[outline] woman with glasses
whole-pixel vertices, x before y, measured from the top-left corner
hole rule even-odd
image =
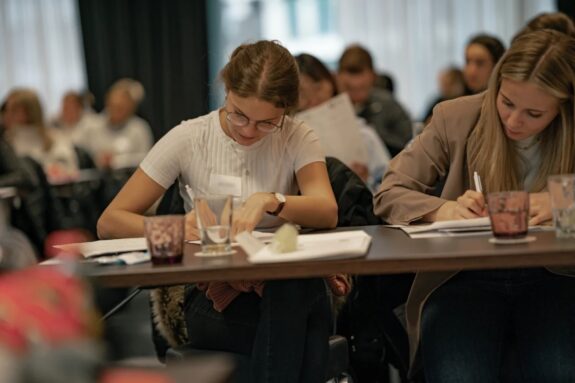
[[[328,178],[323,151],[312,129],[289,116],[298,106],[299,80],[297,66],[289,51],[275,42],[261,41],[237,47],[221,74],[226,90],[226,99],[222,108],[204,116],[183,122],[165,135],[152,149],[135,173],[103,213],[98,223],[98,234],[102,238],[143,236],[143,213],[178,179],[186,211],[191,211],[191,202],[183,187],[189,184],[195,195],[230,194],[234,196],[233,234],[259,227],[274,227],[286,221],[308,227],[333,228],[337,223],[337,205]],[[184,305],[188,341],[196,348],[229,351],[251,357],[246,381],[314,382],[323,380],[330,326],[330,311],[323,279],[228,283],[219,282],[187,287]],[[349,287],[343,281],[330,285],[343,294]],[[187,220],[193,225],[193,213],[188,213]]]

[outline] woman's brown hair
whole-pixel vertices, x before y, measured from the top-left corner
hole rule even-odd
[[[338,92],[337,84],[335,79],[333,75],[325,65],[319,59],[312,55],[304,53],[295,56],[295,58],[300,74],[308,76],[312,81],[317,83],[323,81],[328,81],[332,87],[333,91],[332,96],[336,96]]]
[[[16,105],[24,109],[26,117],[26,125],[34,127],[43,141],[44,150],[49,150],[53,143],[45,124],[43,110],[38,96],[36,92],[30,89],[22,88],[15,88],[8,94],[7,99],[11,101]]]
[[[279,108],[285,108],[287,113],[294,112],[298,104],[299,90],[299,76],[297,66],[293,57],[290,52],[276,41],[263,40],[252,44],[244,44],[235,49],[231,56],[230,60],[221,71],[220,75],[225,85],[226,91],[230,91],[241,97],[254,97],[270,103]]]
[[[575,37],[575,24],[569,16],[561,12],[555,12],[551,13],[542,13],[531,19],[523,29],[519,31],[512,41],[515,41],[520,35],[542,29],[550,29],[567,34],[572,37]]]
[[[558,116],[540,134],[541,165],[530,191],[540,191],[545,189],[548,176],[552,174],[572,173],[574,169],[575,151],[575,100],[574,96],[575,80],[575,40],[565,34],[550,30],[540,30],[518,36],[496,67],[490,80],[483,104],[480,118],[469,139],[470,151],[470,164],[480,175],[488,192],[524,189],[520,178],[518,154],[513,142],[506,137],[497,109],[496,102],[502,79],[506,79],[518,82],[528,82],[537,86],[552,96],[556,97],[560,103]]]

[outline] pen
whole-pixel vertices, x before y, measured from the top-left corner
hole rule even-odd
[[[477,171],[474,171],[473,178],[474,178],[475,188],[477,192],[482,193],[482,188],[481,179]]]
[[[185,189],[189,198],[190,198],[190,206],[192,210],[194,207],[194,193],[191,187],[187,184],[185,185]]]

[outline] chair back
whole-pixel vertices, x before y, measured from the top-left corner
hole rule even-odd
[[[373,196],[367,185],[352,170],[339,160],[333,157],[326,157],[326,164],[330,181],[338,206],[338,227],[372,225],[381,224],[382,220],[373,213]]]
[[[34,180],[34,188],[26,192],[22,198],[21,206],[12,212],[12,225],[26,234],[42,259],[44,250],[44,242],[48,234],[55,230],[63,229],[62,218],[64,215],[64,210],[61,203],[55,195],[48,181],[41,165],[30,157],[26,157],[22,159],[22,165],[26,172],[32,176]]]
[[[179,192],[179,181],[175,181],[166,191],[159,204],[156,210],[156,215],[181,214],[185,214],[184,203],[182,198]]]

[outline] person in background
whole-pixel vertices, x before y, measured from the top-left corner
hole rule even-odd
[[[312,228],[334,228],[337,223],[337,204],[330,185],[323,152],[318,139],[311,128],[292,119],[291,114],[298,108],[299,78],[297,64],[287,49],[272,41],[260,41],[237,47],[220,73],[227,93],[224,106],[207,115],[183,122],[168,132],[152,149],[126,184],[100,217],[98,231],[100,238],[113,238],[142,236],[144,232],[144,213],[176,180],[187,211],[187,237],[191,238],[196,227],[191,201],[183,186],[190,185],[195,195],[226,193],[224,183],[237,185],[233,189],[235,211],[231,230],[233,234],[259,227],[275,227],[286,221]],[[324,379],[329,333],[333,324],[325,285],[322,279],[271,281],[213,282],[186,287],[184,311],[189,342],[194,348],[225,350],[250,357],[249,382],[319,382]],[[349,284],[330,284],[336,295],[346,294]]]
[[[465,82],[467,89],[466,94],[475,94],[484,91],[487,87],[490,76],[496,64],[503,55],[505,51],[504,45],[497,37],[485,34],[480,34],[472,37],[467,44],[465,50],[465,65],[463,71]]]
[[[393,160],[375,198],[375,212],[392,225],[481,217],[487,215],[484,195],[474,190],[472,181],[474,170],[480,175],[485,193],[526,189],[530,194],[530,226],[551,221],[551,206],[546,186],[548,175],[575,172],[575,39],[556,31],[542,30],[519,36],[495,68],[486,92],[441,103],[436,107],[431,122],[406,150]],[[575,280],[568,269],[546,268],[417,273],[405,311],[410,335],[412,364],[419,351],[426,382],[500,382],[506,355],[514,354],[520,366],[512,372],[520,375],[517,380],[540,382],[575,382],[575,335],[573,331],[575,314]],[[445,177],[445,185],[440,196],[428,195],[439,177]]]
[[[62,98],[60,114],[52,123],[52,127],[58,129],[71,140],[73,144],[87,150],[89,146],[86,134],[90,130],[90,126],[101,124],[100,118],[91,108],[93,97],[89,92],[83,94],[75,91],[67,91]]]
[[[414,274],[398,274],[391,276],[354,276],[353,290],[350,294],[350,299],[346,301],[342,309],[342,314],[338,318],[338,334],[345,334],[354,348],[354,355],[349,359],[356,376],[359,380],[374,381],[379,366],[375,363],[359,363],[358,360],[384,363],[385,352],[373,344],[369,347],[365,347],[364,339],[377,342],[378,337],[382,336],[382,331],[373,329],[382,327],[381,310],[391,311],[398,306],[405,303]],[[298,64],[300,76],[300,94],[299,109],[302,110],[313,107],[327,101],[338,93],[334,76],[322,62],[314,56],[304,53],[295,57]],[[352,164],[351,167],[367,184],[374,191],[381,180],[390,160],[389,153],[373,129],[365,125],[362,119],[358,118],[360,122],[360,131],[365,143],[368,155],[368,164]]]
[[[326,102],[337,94],[337,88],[335,78],[324,64],[318,59],[312,55],[303,53],[295,57],[297,63],[299,68],[300,78],[300,92],[298,109],[303,110],[308,109]],[[373,191],[382,177],[390,158],[389,153],[373,129],[367,126],[363,120],[359,118],[360,130],[367,152],[367,156],[368,160],[366,164],[360,163],[355,163],[349,165]]]
[[[438,97],[430,104],[426,112],[422,121],[427,124],[431,118],[434,106],[441,102],[462,96],[466,94],[466,88],[463,73],[460,69],[454,66],[451,66],[441,71],[438,77],[438,82],[440,93]]]
[[[47,177],[50,182],[58,182],[75,178],[78,173],[78,161],[72,142],[62,133],[48,129],[44,119],[44,113],[38,95],[32,89],[15,88],[8,95],[6,99],[6,110],[4,115],[5,137],[19,157],[30,157],[42,166]]]
[[[134,114],[144,97],[144,89],[140,82],[126,78],[119,80],[112,85],[106,96],[105,109],[102,115],[101,124],[90,126],[85,135],[85,144],[88,150],[100,168],[135,168],[145,156],[150,149],[154,141],[150,125],[144,120]]]
[[[525,27],[518,32],[512,41],[522,34],[541,29],[550,29],[567,34],[572,37],[575,37],[575,24],[569,16],[561,12],[556,12],[552,13],[542,13],[537,15],[528,22]]]
[[[363,46],[353,45],[346,48],[339,60],[337,78],[340,91],[348,93],[356,109],[358,116],[364,118],[368,125],[373,127],[388,149],[393,157],[402,150],[412,137],[411,121],[407,113],[388,91],[375,87],[376,76],[371,55]]]
[[[380,73],[376,75],[376,77],[375,86],[379,88],[383,89],[389,92],[392,96],[394,95],[395,87],[395,82],[393,76],[389,73],[383,72],[385,73]]]
[[[5,137],[5,131],[4,118],[7,108],[7,103],[4,101],[0,107],[0,187],[16,187],[17,189],[26,190],[33,188],[35,186],[34,177],[25,167],[19,157],[17,156],[12,147],[7,141]]]
[[[37,257],[31,243],[24,233],[17,229],[11,227],[11,223],[6,221],[8,218],[12,218],[12,214],[17,213],[14,209],[8,209],[4,206],[0,208],[0,255],[0,270],[25,267],[32,265],[36,262]],[[11,187],[16,188],[18,193],[23,193],[35,187],[35,182],[34,175],[26,169],[20,158],[18,158],[10,145],[4,138],[4,116],[6,109],[6,102],[0,106],[0,188]]]

